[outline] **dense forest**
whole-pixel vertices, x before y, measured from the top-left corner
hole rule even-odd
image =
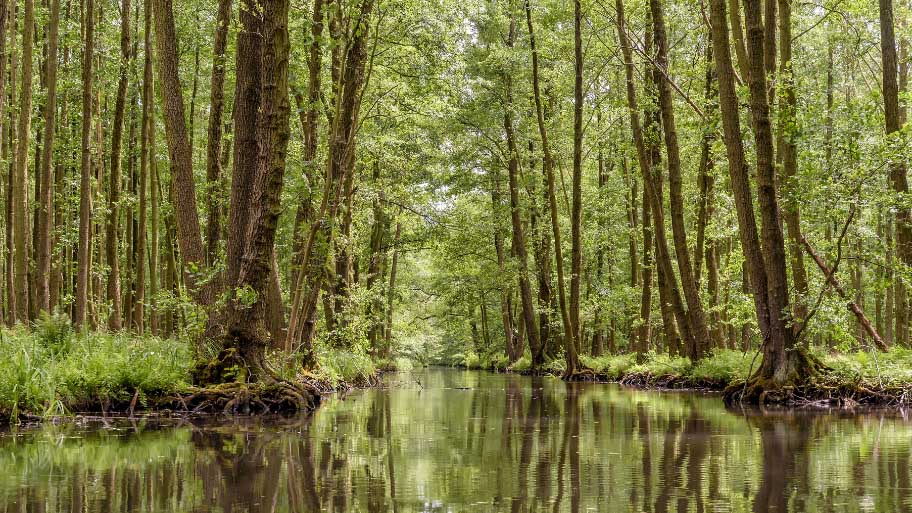
[[[311,400],[301,381],[339,357],[390,367],[400,360],[558,373],[567,379],[589,379],[621,357],[628,365],[735,360],[741,382],[729,388],[728,398],[760,402],[832,371],[838,354],[888,363],[909,360],[912,210],[908,193],[906,127],[912,10],[907,2],[752,0],[345,0],[176,0],[1,0],[0,5],[0,145],[3,214],[2,311],[8,341],[61,330],[129,345],[148,338],[186,345],[196,384],[266,382],[286,404]]]

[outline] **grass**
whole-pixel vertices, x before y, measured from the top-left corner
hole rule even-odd
[[[39,417],[68,414],[81,411],[126,410],[135,396],[138,408],[150,406],[154,399],[185,391],[190,385],[194,360],[192,348],[187,341],[160,338],[149,335],[140,336],[126,332],[110,333],[97,332],[79,333],[74,330],[65,316],[45,316],[29,329],[20,326],[10,329],[0,328],[0,422],[9,421],[15,422],[24,416]],[[407,358],[397,358],[376,364],[369,356],[361,352],[342,350],[318,352],[318,368],[311,377],[329,389],[370,383],[380,368],[408,370],[412,364]],[[275,354],[271,357],[273,364],[286,378],[293,379],[298,372],[287,365],[288,359]]]
[[[110,404],[130,402],[135,394],[141,406],[148,398],[178,391],[188,385],[192,360],[189,347],[185,343],[148,336],[103,333],[77,334],[70,328],[68,323],[57,317],[45,317],[31,330],[20,328],[0,331],[0,416],[16,421],[21,414],[40,415],[61,414],[82,409],[93,409]]]
[[[755,353],[726,349],[715,349],[711,355],[694,364],[687,358],[652,352],[643,355],[639,362],[635,353],[596,356],[580,355],[580,362],[600,379],[648,385],[721,389],[730,384],[743,380],[759,367],[762,358]],[[905,388],[912,388],[912,349],[895,347],[886,352],[859,351],[842,353],[831,353],[821,348],[810,349],[829,368],[819,378],[822,383],[854,384],[877,390]],[[505,370],[500,356],[468,353],[460,363],[469,369]],[[524,373],[532,370],[529,356],[525,355],[505,369],[511,372]],[[565,368],[563,359],[557,359],[547,362],[541,371],[548,374],[561,375]]]

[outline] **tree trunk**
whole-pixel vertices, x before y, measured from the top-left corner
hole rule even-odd
[[[106,257],[110,271],[107,283],[107,301],[113,304],[108,324],[111,330],[118,331],[122,326],[121,282],[118,250],[120,202],[120,192],[122,180],[121,171],[121,152],[128,80],[129,62],[131,58],[130,29],[130,0],[122,0],[121,11],[121,51],[120,74],[117,91],[111,147],[111,166],[108,202],[108,217],[106,239]]]
[[[219,0],[213,47],[213,60],[210,87],[210,99],[207,146],[206,151],[207,203],[208,217],[206,227],[206,265],[211,268],[217,262],[221,230],[223,172],[220,166],[224,104],[224,86],[226,70],[226,61],[227,35],[232,13],[232,0]]]
[[[502,325],[505,338],[505,353],[512,364],[519,356],[517,351],[514,325],[512,301],[512,293],[509,289],[509,285],[501,282],[500,287]],[[506,259],[502,231],[498,222],[501,199],[501,189],[499,175],[495,169],[492,174],[491,196],[492,206],[492,218],[494,222],[494,231],[493,235],[498,267],[500,276],[506,276]]]
[[[138,211],[136,245],[135,249],[137,256],[134,283],[135,298],[133,318],[134,329],[139,333],[144,333],[144,304],[146,300],[145,285],[147,221],[147,191],[154,150],[152,146],[153,130],[153,111],[151,103],[153,99],[152,51],[151,32],[152,21],[151,2],[144,2],[144,50],[145,54],[143,71],[142,94],[142,114],[140,134],[140,171],[137,190],[138,200]],[[157,186],[153,178],[152,192],[153,198],[153,237],[152,251],[155,256],[148,264],[152,295],[156,292],[157,264],[157,206],[155,200]],[[157,328],[157,324],[154,320],[155,316],[154,311],[150,319],[153,330]]]
[[[205,283],[204,268],[205,258],[197,209],[195,186],[193,177],[192,158],[185,117],[185,112],[178,71],[179,64],[172,5],[172,0],[153,0],[157,66],[159,73],[159,82],[162,87],[163,114],[172,175],[172,188],[175,200],[173,205],[180,252],[183,261],[184,281],[189,293],[200,306],[208,307],[213,299],[211,283]]]
[[[742,249],[745,259],[745,267],[753,296],[762,338],[766,340],[769,335],[769,303],[767,281],[754,212],[754,208],[749,179],[749,171],[744,154],[734,76],[732,65],[727,26],[725,0],[711,0],[712,41],[719,86],[719,98],[724,140],[729,164],[729,173],[737,214]]]
[[[305,224],[312,222],[314,217],[314,198],[317,187],[317,178],[320,167],[317,161],[317,152],[319,140],[320,97],[322,90],[322,49],[321,42],[324,24],[323,15],[324,0],[314,0],[311,21],[311,38],[308,62],[308,89],[307,102],[305,106],[303,95],[295,94],[304,136],[304,158],[309,189],[305,197],[298,206],[294,224],[292,269],[290,283],[297,284],[301,266],[305,241]]]
[[[890,139],[894,138],[894,134],[900,131],[900,109],[898,97],[896,41],[894,34],[894,21],[892,0],[879,0],[882,62],[883,68],[883,92],[886,136]],[[912,219],[910,219],[910,210],[907,206],[897,205],[895,219],[896,240],[895,241],[896,255],[903,264],[912,266]],[[895,341],[903,345],[907,345],[905,338],[908,321],[906,307],[906,285],[900,276],[894,280],[897,300],[894,306],[896,323],[894,334]],[[895,193],[899,196],[908,195],[908,187],[906,166],[902,160],[898,159],[890,163],[890,182]]]
[[[323,197],[318,216],[311,225],[301,258],[302,268],[297,281],[288,332],[289,341],[285,346],[291,348],[303,347],[305,364],[312,363],[312,344],[314,332],[311,320],[325,277],[324,269],[332,246],[332,234],[338,210],[342,187],[348,173],[353,172],[357,130],[361,101],[361,92],[366,80],[367,42],[370,35],[369,24],[374,4],[373,0],[363,0],[354,22],[351,41],[344,46],[347,53],[343,69],[338,70],[338,83],[333,87],[341,93],[336,95],[329,140],[329,156]]]
[[[503,121],[508,151],[508,171],[512,233],[512,244],[515,258],[519,268],[519,282],[522,313],[528,338],[531,355],[531,363],[533,368],[537,368],[545,363],[535,317],[533,298],[529,277],[528,258],[525,235],[523,229],[519,196],[519,157],[516,140],[512,110],[513,106],[512,75],[508,70],[504,75],[506,102]],[[515,36],[515,19],[511,17],[510,30],[507,46],[512,49]],[[522,352],[521,346],[514,351],[514,356],[518,357]]]
[[[262,43],[258,70],[262,70],[262,93],[260,107],[256,120],[256,133],[259,151],[252,189],[251,217],[241,264],[236,284],[238,288],[248,288],[256,294],[252,305],[243,305],[237,300],[229,301],[227,318],[229,340],[249,367],[254,380],[264,378],[264,351],[270,340],[266,317],[270,278],[275,275],[273,259],[275,236],[279,214],[289,132],[290,106],[288,96],[288,64],[290,48],[288,30],[288,0],[268,0],[263,3]],[[241,73],[253,71],[244,69]]]
[[[397,223],[393,243],[393,253],[390,266],[389,281],[387,288],[386,317],[384,336],[384,342],[383,356],[387,358],[391,355],[392,339],[393,311],[394,304],[397,273],[399,253],[398,248],[401,236],[401,223]],[[486,339],[487,337],[487,326],[486,315],[483,308],[483,322]]]
[[[656,74],[655,80],[663,125],[668,165],[671,220],[676,257],[684,295],[688,307],[689,339],[684,353],[694,361],[704,358],[711,344],[711,338],[707,325],[705,315],[692,268],[684,220],[684,205],[679,144],[677,138],[676,124],[671,87],[669,81],[663,79],[662,74],[667,74],[668,64],[668,44],[661,0],[649,0],[653,19],[654,38],[657,51]]]
[[[777,156],[781,162],[781,182],[783,190],[783,215],[789,236],[790,264],[795,293],[794,318],[800,324],[809,315],[806,302],[809,292],[807,273],[805,268],[801,243],[802,234],[801,229],[798,184],[795,183],[797,171],[797,150],[795,139],[797,112],[797,102],[792,64],[791,0],[779,0],[780,71],[778,79],[781,84],[781,102],[778,120],[778,151]]]
[[[567,366],[566,375],[571,376],[579,370],[578,352],[580,351],[581,330],[580,313],[580,292],[582,273],[582,184],[583,102],[583,65],[581,0],[574,0],[574,59],[575,75],[574,98],[574,136],[571,219],[571,275],[570,298],[571,343],[566,350]]]
[[[11,305],[15,303],[15,319],[23,321],[28,320],[29,312],[28,257],[28,180],[27,176],[29,141],[31,137],[32,77],[34,27],[35,17],[33,0],[24,0],[24,16],[22,34],[22,54],[20,91],[19,98],[18,141],[16,148],[12,186],[12,215],[14,250],[13,254],[14,280],[15,293],[11,296]]]
[[[83,90],[82,95],[81,165],[80,180],[79,235],[77,253],[78,259],[76,289],[73,320],[75,325],[82,327],[87,319],[89,276],[91,264],[91,230],[92,208],[91,171],[91,145],[93,89],[94,74],[93,70],[94,52],[94,0],[85,0],[85,7],[83,12],[84,24],[84,41],[82,71]]]
[[[52,165],[56,123],[55,119],[56,111],[58,45],[59,36],[60,0],[51,0],[49,18],[47,24],[47,54],[45,71],[47,86],[46,98],[44,108],[44,143],[41,164],[41,182],[43,186],[40,200],[38,230],[39,234],[36,251],[38,286],[37,296],[39,309],[49,312],[52,310],[51,297],[51,256],[53,248],[52,223],[54,190],[51,170]]]
[[[537,123],[542,143],[544,173],[547,179],[548,198],[553,236],[557,280],[558,296],[563,327],[563,344],[568,357],[576,361],[576,356],[569,356],[569,351],[575,351],[575,347],[570,347],[574,342],[573,327],[568,310],[564,277],[564,263],[557,206],[556,189],[554,173],[554,160],[551,153],[545,121],[545,115],[542,103],[539,74],[539,57],[535,44],[535,38],[531,15],[531,6],[529,0],[525,4],[527,23],[529,31],[532,60],[532,77],[533,95],[535,104]]]

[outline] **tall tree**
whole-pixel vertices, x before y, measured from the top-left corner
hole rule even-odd
[[[24,0],[24,15],[22,33],[22,52],[18,126],[17,131],[19,139],[16,146],[12,184],[12,218],[13,224],[15,289],[19,293],[13,294],[11,303],[16,303],[13,310],[16,320],[27,320],[29,313],[29,294],[24,291],[30,291],[28,277],[29,246],[28,239],[28,180],[27,176],[29,144],[31,131],[33,70],[33,48],[35,17],[34,0]]]
[[[108,204],[108,217],[106,237],[106,257],[109,268],[109,274],[107,284],[107,301],[113,304],[108,323],[112,330],[119,330],[122,326],[121,284],[119,247],[120,191],[123,178],[121,173],[122,165],[121,151],[123,138],[124,118],[127,96],[128,77],[131,57],[130,24],[130,0],[122,0],[121,9],[121,53],[120,72],[115,103],[114,122],[111,140],[110,174]]]
[[[512,73],[508,69],[503,76],[505,91],[505,102],[503,124],[506,137],[508,155],[507,160],[510,201],[510,208],[512,231],[512,244],[514,257],[518,264],[520,296],[523,318],[528,339],[533,368],[545,364],[535,317],[534,303],[529,276],[528,256],[521,212],[519,193],[519,160],[513,116],[513,90]],[[512,48],[515,40],[516,26],[515,18],[511,15],[509,34],[507,41],[508,48]],[[517,348],[513,355],[518,357],[523,348]]]
[[[885,119],[885,129],[887,137],[891,139],[900,131],[900,117],[899,94],[897,75],[898,70],[893,8],[892,0],[879,0],[882,66],[883,70],[883,95]],[[907,266],[912,265],[912,214],[908,206],[897,205],[895,216],[895,250],[900,262]],[[894,338],[903,345],[908,342],[903,338],[908,331],[908,321],[906,285],[901,277],[893,282],[896,297]],[[894,158],[890,164],[889,178],[894,192],[899,196],[905,196],[908,192],[907,169],[902,159]]]
[[[39,235],[36,250],[39,308],[44,311],[52,311],[51,298],[51,265],[53,245],[52,229],[54,206],[53,202],[55,189],[52,185],[52,165],[56,127],[57,70],[60,9],[60,0],[51,0],[49,17],[47,23],[47,57],[45,61],[45,76],[47,87],[44,109],[44,132],[40,173],[43,186],[40,200],[38,229]]]
[[[94,72],[93,70],[95,35],[94,0],[86,0],[83,14],[84,24],[82,67],[82,80],[83,84],[82,103],[81,154],[80,183],[79,234],[77,253],[77,273],[75,301],[73,313],[73,322],[78,326],[83,326],[87,319],[89,276],[91,264],[92,216],[91,167],[92,166],[91,143]]]
[[[285,0],[268,0],[263,2],[262,33],[259,68],[262,72],[262,90],[260,110],[256,118],[256,130],[258,145],[256,173],[253,177],[251,219],[247,233],[242,235],[245,240],[243,261],[237,280],[237,287],[254,291],[256,297],[251,305],[243,305],[237,300],[229,302],[227,319],[229,343],[236,347],[254,379],[263,379],[265,368],[264,354],[271,337],[266,325],[266,307],[270,278],[273,274],[273,250],[278,219],[281,212],[280,202],[286,163],[286,154],[289,135],[290,105],[288,95],[288,64],[290,49],[288,30],[289,1]],[[239,70],[244,74],[252,70]]]
[[[232,0],[219,0],[213,47],[213,59],[210,88],[210,100],[207,147],[206,151],[207,201],[208,217],[206,227],[206,264],[213,267],[218,256],[218,247],[222,230],[221,221],[222,203],[221,190],[223,179],[220,165],[224,104],[224,86],[226,70],[226,54],[228,29],[231,20]]]
[[[574,90],[574,126],[573,149],[572,203],[571,216],[571,273],[570,302],[571,342],[566,349],[567,368],[566,375],[571,377],[579,368],[578,353],[580,349],[581,332],[580,309],[580,292],[582,276],[582,167],[583,123],[583,61],[581,0],[574,0],[574,67],[575,71]]]
[[[680,152],[678,140],[671,86],[668,79],[668,44],[662,4],[661,0],[649,0],[653,21],[653,34],[657,53],[656,66],[659,73],[656,79],[667,157],[669,181],[670,214],[676,258],[681,279],[681,283],[688,308],[689,338],[685,353],[693,360],[698,360],[707,354],[711,340],[704,311],[694,276],[694,272],[691,263],[684,219],[684,206]]]
[[[178,243],[183,261],[184,282],[189,292],[199,305],[208,307],[213,301],[212,286],[215,282],[207,281],[205,274],[205,258],[197,209],[195,185],[193,175],[191,149],[188,136],[183,98],[178,72],[178,51],[171,0],[152,0],[153,4],[158,80],[161,85],[162,107],[172,175],[173,204]]]
[[[557,281],[558,297],[563,329],[563,344],[565,351],[575,350],[576,346],[569,348],[574,342],[573,328],[566,299],[566,289],[564,275],[564,261],[560,234],[554,166],[554,159],[550,146],[541,92],[539,55],[536,46],[534,27],[532,20],[530,0],[526,0],[525,6],[532,61],[532,82],[537,124],[542,145],[543,159],[543,169],[547,182],[547,193],[552,231]],[[576,362],[575,356],[567,356]],[[574,371],[577,366],[574,362]]]

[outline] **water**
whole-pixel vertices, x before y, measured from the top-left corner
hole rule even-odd
[[[724,409],[718,396],[637,391],[609,385],[565,384],[559,380],[452,370],[429,370],[388,376],[390,387],[328,398],[316,413],[291,419],[236,419],[228,421],[94,421],[0,433],[0,511],[71,512],[310,512],[533,511],[702,512],[791,511],[798,512],[912,512],[910,472],[912,424],[897,411],[861,415],[780,413],[740,415]]]

